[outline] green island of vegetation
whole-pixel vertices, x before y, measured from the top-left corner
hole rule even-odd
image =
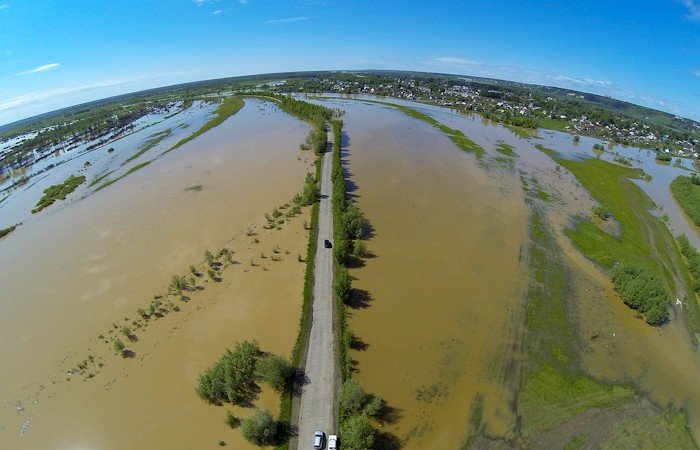
[[[689,177],[680,175],[672,181],[670,188],[674,198],[695,225],[700,226],[700,176],[693,174]]]
[[[72,175],[61,184],[57,185],[53,185],[44,190],[44,194],[31,212],[33,214],[37,213],[51,205],[57,200],[65,200],[67,196],[75,190],[80,185],[85,182],[85,176],[74,176]]]
[[[201,135],[207,131],[223,123],[227,119],[238,112],[244,106],[244,102],[240,97],[226,97],[217,109],[214,117],[206,123],[198,130],[192,134],[182,139],[161,154],[164,154],[174,150]]]
[[[13,232],[16,229],[17,225],[13,225],[13,226],[8,227],[0,230],[0,239],[1,239]]]
[[[567,234],[583,254],[609,271],[616,290],[627,305],[639,311],[649,324],[658,325],[666,322],[671,296],[683,291],[683,286],[691,286],[688,271],[677,269],[683,266],[682,258],[673,238],[663,222],[650,213],[655,206],[642,190],[629,179],[644,177],[642,170],[614,164],[597,159],[571,160],[562,157],[552,150],[537,144],[537,148],[550,156],[559,164],[573,173],[583,186],[603,207],[605,216],[612,215],[621,225],[621,234],[619,238],[606,232],[590,219],[583,219],[573,228],[567,229]],[[686,324],[691,331],[700,329],[697,300],[688,295],[685,309]]]

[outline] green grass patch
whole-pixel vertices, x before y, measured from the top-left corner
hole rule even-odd
[[[537,144],[536,147],[551,156],[559,164],[572,172],[591,195],[608,209],[621,225],[621,234],[619,238],[604,231],[595,223],[589,219],[583,219],[575,228],[567,230],[567,234],[579,250],[585,255],[605,268],[611,269],[617,264],[622,264],[638,266],[644,269],[649,277],[657,280],[668,297],[678,289],[675,280],[689,280],[687,272],[675,273],[674,267],[680,267],[681,258],[673,238],[663,223],[648,211],[656,207],[642,190],[629,179],[644,177],[643,171],[606,162],[598,159],[570,160],[560,157],[552,150]],[[658,307],[654,307],[646,318],[651,323],[659,323]],[[698,308],[693,298],[694,309]],[[695,320],[694,329],[699,324]],[[639,280],[647,279],[646,275]]]
[[[495,148],[497,152],[502,154],[503,155],[508,156],[515,157],[519,156],[513,150],[513,146],[510,145],[502,142],[500,142]]]
[[[541,200],[545,202],[549,202],[551,198],[549,194],[540,188],[537,188],[536,193],[537,197]]]
[[[65,200],[67,196],[75,190],[80,185],[85,182],[85,176],[74,176],[72,175],[61,184],[57,185],[53,185],[44,190],[44,194],[31,212],[34,214],[39,212],[52,204],[57,200]]]
[[[145,167],[151,163],[153,161],[146,161],[148,162],[141,163],[135,166],[130,169],[121,177],[119,178],[124,178],[124,177],[137,171]]]
[[[569,419],[592,408],[611,407],[619,406],[634,398],[635,394],[632,389],[618,386],[607,386],[600,384],[585,376],[571,376],[560,373],[548,365],[536,373],[526,376],[523,388],[518,400],[518,411],[522,419],[521,433],[526,437],[552,429]]]
[[[674,179],[670,186],[674,198],[695,225],[700,226],[700,178],[696,175],[689,177],[681,175]]]
[[[171,129],[168,129],[152,135],[145,145],[141,148],[133,155],[124,161],[123,166],[127,163],[132,161],[153,148],[161,142],[162,140],[171,135]]]
[[[690,432],[687,428],[685,414],[669,408],[659,414],[655,414],[650,417],[636,417],[621,421],[613,427],[612,437],[603,444],[603,449],[615,449],[630,448],[639,449],[644,448],[667,449],[697,449]]]
[[[238,112],[244,105],[244,101],[238,97],[227,97],[217,109],[214,117],[206,123],[198,130],[189,136],[179,141],[161,154],[164,154],[176,149],[199,136],[211,129],[221,124],[230,117]]]
[[[507,124],[503,124],[504,127],[524,139],[535,138],[539,138],[538,131],[537,129],[528,128],[512,125]]]
[[[558,131],[566,131],[566,127],[570,125],[567,121],[559,119],[543,118],[537,119],[539,128],[541,128]]]

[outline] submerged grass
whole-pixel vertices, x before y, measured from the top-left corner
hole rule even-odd
[[[460,130],[453,129],[441,123],[432,117],[409,107],[393,103],[370,100],[365,100],[367,101],[392,107],[397,109],[411,117],[425,122],[437,128],[442,132],[459,148],[469,153],[475,153],[477,158],[481,159],[484,153],[484,149],[464,135]]]
[[[528,332],[525,342],[525,349],[527,356],[523,383],[517,402],[518,415],[522,418],[521,434],[526,438],[544,433],[571,418],[591,408],[608,407],[621,404],[635,396],[631,389],[600,384],[584,374],[579,367],[576,351],[575,331],[568,313],[567,299],[571,298],[568,270],[560,258],[561,251],[540,210],[536,208],[532,213],[530,232],[533,241],[530,261],[532,281],[528,297],[526,320]]]
[[[90,188],[94,186],[95,186],[108,177],[108,176],[114,172],[114,170],[106,172],[102,175],[99,176],[92,181],[88,186]]]
[[[162,140],[171,135],[171,129],[166,129],[166,130],[153,134],[143,147],[139,149],[136,153],[124,161],[123,166],[127,163],[132,161],[150,150],[160,143]]]
[[[231,116],[237,113],[244,105],[244,101],[238,97],[227,97],[216,110],[216,115],[199,129],[188,137],[184,138],[162,153],[164,154],[176,149],[222,123]]]
[[[496,147],[496,151],[506,156],[517,157],[518,155],[513,150],[513,146],[510,145],[500,141]]]
[[[643,178],[644,174],[642,170],[613,164],[594,158],[583,160],[571,160],[561,157],[554,150],[538,145],[536,147],[550,156],[559,164],[573,173],[587,191],[600,203],[605,206],[620,224],[621,232],[619,238],[604,231],[593,221],[588,218],[580,221],[575,228],[567,230],[567,234],[579,250],[590,259],[607,269],[612,269],[618,264],[630,264],[642,266],[653,276],[662,280],[667,294],[675,295],[683,290],[683,286],[691,286],[689,274],[683,267],[681,256],[674,239],[662,221],[648,212],[656,206],[642,190],[630,180]],[[691,331],[700,331],[700,317],[697,300],[691,292],[686,298],[688,307],[683,309],[687,319],[686,323]]]

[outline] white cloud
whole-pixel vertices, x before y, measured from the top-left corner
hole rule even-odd
[[[697,77],[700,77],[700,69],[692,72],[691,73],[691,74]]]
[[[134,78],[124,79],[73,87],[56,89],[40,92],[34,92],[15,97],[0,104],[0,111],[16,108],[28,104],[44,101],[56,97],[68,96],[83,92],[124,85],[159,77],[136,77]]]
[[[609,81],[604,81],[589,79],[585,79],[567,76],[560,75],[551,78],[554,80],[560,82],[567,83],[571,83],[582,86],[609,88],[613,88],[613,83]]]
[[[17,76],[22,75],[26,75],[43,72],[50,71],[56,69],[60,67],[60,63],[50,63],[52,64],[48,64],[41,66],[37,67],[33,69],[22,72],[16,74]]]
[[[302,16],[300,17],[295,17],[280,19],[274,19],[265,21],[264,23],[273,24],[286,23],[290,23],[304,21],[308,20],[308,17]]]
[[[433,61],[439,63],[453,64],[462,65],[475,65],[482,64],[478,61],[470,60],[464,58],[458,57],[454,57],[446,56],[442,57],[434,58]]]
[[[213,13],[215,15],[221,14],[223,11],[220,9],[216,9],[218,10],[214,10]]]
[[[700,22],[700,4],[695,0],[676,0],[681,4],[686,7],[688,11],[687,18],[693,21]]]
[[[0,4],[0,10],[9,8],[9,4]]]

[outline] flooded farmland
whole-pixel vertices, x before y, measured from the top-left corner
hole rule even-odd
[[[5,343],[0,350],[0,393],[3,402],[0,417],[0,448],[216,448],[220,439],[239,449],[249,445],[223,422],[226,408],[208,405],[194,394],[195,377],[237,341],[256,338],[263,350],[288,356],[297,333],[297,318],[300,310],[304,266],[295,259],[307,249],[302,216],[292,219],[280,230],[261,230],[264,214],[288,201],[302,186],[305,172],[313,170],[312,157],[298,149],[309,128],[271,105],[253,99],[236,115],[218,127],[112,185],[79,200],[84,190],[36,215],[27,214],[37,200],[25,200],[19,207],[29,219],[0,244],[3,296],[0,306],[0,336]],[[199,280],[201,288],[180,309],[135,331],[137,341],[127,344],[134,353],[133,358],[116,357],[110,345],[99,338],[137,318],[136,310],[167,290],[172,274],[187,274],[189,264],[201,264],[205,250],[216,251],[224,246],[233,249],[238,263],[223,269],[220,282]],[[277,412],[279,397],[264,389],[257,404]],[[60,166],[62,174],[52,175],[58,180],[85,167],[81,158]],[[114,151],[122,154],[108,170],[119,169],[121,162],[137,150],[137,145]],[[83,359],[89,362],[91,377],[70,374]],[[279,263],[260,258],[263,253],[271,254],[276,245],[282,253]],[[193,114],[190,132],[197,129],[204,116]],[[249,409],[233,408],[238,417],[249,415]],[[152,152],[161,153],[171,142],[164,142]],[[12,198],[3,207],[16,208]],[[106,160],[116,157],[102,149]]]
[[[171,153],[160,154],[206,122],[213,109],[202,105],[117,141],[113,153],[104,148],[71,159],[15,191],[1,206],[3,226],[23,222],[10,237],[0,241],[3,293],[0,305],[0,358],[11,363],[0,365],[0,448],[217,448],[220,440],[232,448],[249,448],[238,430],[232,431],[224,422],[226,408],[206,404],[194,394],[195,377],[237,341],[256,338],[262,350],[288,356],[297,333],[304,265],[295,256],[305,254],[307,233],[301,225],[309,213],[289,220],[280,230],[262,229],[264,214],[285,203],[301,188],[305,172],[313,171],[312,156],[298,149],[309,128],[265,102],[246,98],[246,107],[222,124]],[[530,356],[525,345],[532,286],[542,282],[533,272],[533,216],[541,216],[554,237],[552,266],[560,265],[565,276],[565,312],[580,374],[606,385],[631,387],[622,419],[611,420],[610,443],[627,433],[632,425],[680,407],[696,440],[700,434],[700,355],[677,307],[673,308],[669,324],[652,328],[621,302],[604,273],[576,249],[566,233],[576,215],[588,217],[595,202],[570,172],[534,146],[539,143],[569,158],[628,158],[652,178],[634,181],[661,208],[674,235],[684,233],[697,244],[700,234],[677,207],[667,187],[672,179],[692,168],[657,164],[647,151],[612,145],[594,154],[592,138],[575,144],[567,134],[541,131],[539,138],[523,139],[504,127],[482,119],[431,106],[402,102],[461,132],[486,150],[483,159],[461,150],[437,128],[385,105],[345,99],[326,99],[323,105],[345,110],[344,163],[348,171],[348,191],[368,219],[368,257],[351,269],[354,291],[349,305],[355,378],[386,401],[389,410],[379,423],[381,445],[410,449],[467,447],[475,442],[534,447],[566,445],[581,426],[577,416],[564,423],[559,437],[545,433],[524,439],[518,405]],[[137,318],[136,311],[166,290],[172,275],[186,273],[190,264],[201,264],[205,250],[234,249],[236,262],[223,269],[220,281],[199,279],[197,291],[175,311],[136,330],[132,358],[116,357],[106,340]],[[34,215],[30,212],[44,188],[81,172],[88,180],[70,198]],[[255,405],[277,412],[280,398],[264,387]],[[98,191],[86,185],[97,179],[116,182]],[[237,417],[247,417],[251,408],[230,408]],[[90,368],[86,377],[73,369],[84,361]],[[268,258],[277,246],[282,261]],[[504,143],[512,147],[513,155],[496,147]],[[152,161],[136,172],[128,173],[142,161]]]
[[[572,157],[598,157],[611,162],[618,154],[634,160],[633,165],[652,175],[651,180],[636,182],[668,216],[673,235],[684,233],[697,243],[698,230],[687,221],[670,195],[667,183],[690,168],[659,165],[647,151],[614,145],[596,156],[590,148],[600,141],[584,138],[576,145],[566,133],[540,132],[540,138],[525,140],[499,125],[439,108],[390,100],[412,107],[463,133],[487,150],[482,161],[458,149],[437,129],[389,107],[359,101],[334,99],[324,103],[344,109],[349,153],[346,159],[352,192],[372,227],[367,249],[374,255],[353,271],[357,292],[349,326],[360,342],[352,356],[356,363],[356,377],[371,392],[379,393],[394,410],[394,416],[380,428],[407,448],[443,447],[454,448],[468,444],[471,430],[478,426],[487,438],[505,440],[518,447],[519,424],[514,406],[518,393],[523,360],[528,357],[522,347],[528,286],[533,282],[527,264],[531,244],[527,225],[532,207],[544,211],[554,233],[568,277],[567,315],[573,323],[578,359],[585,372],[603,383],[631,385],[661,408],[683,408],[694,436],[700,433],[698,418],[700,393],[698,352],[676,309],[669,324],[656,329],[645,324],[612,292],[610,280],[575,248],[564,232],[574,215],[589,216],[595,202],[571,174],[534,147],[538,143]],[[499,142],[511,145],[517,156],[507,165],[494,149]],[[540,200],[526,197],[520,183],[538,187]],[[615,438],[626,422],[609,431]]]

